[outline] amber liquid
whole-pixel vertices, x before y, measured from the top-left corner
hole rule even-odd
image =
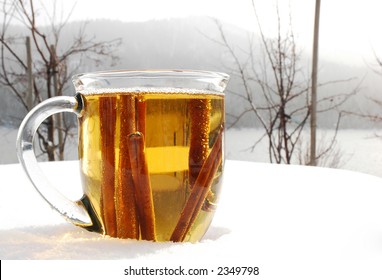
[[[151,191],[156,241],[167,241],[171,238],[198,174],[216,141],[223,141],[217,135],[223,131],[224,121],[224,96],[220,94],[170,90],[164,91],[141,90],[113,92],[82,93],[84,108],[80,121],[79,153],[84,192],[94,223],[92,230],[115,237],[123,238],[146,239],[142,235],[141,221],[136,209],[141,202],[134,194],[134,188],[130,188],[132,183],[132,167],[128,159],[132,149],[126,144],[130,135],[138,132],[144,139],[144,154]],[[211,222],[219,196],[223,163],[220,162],[210,185],[205,187],[208,191],[201,208],[183,240],[193,242],[201,239]]]

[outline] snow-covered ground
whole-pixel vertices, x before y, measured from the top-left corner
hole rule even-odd
[[[209,269],[211,277],[182,276],[176,277],[142,277],[146,279],[217,279],[218,267],[239,267],[247,266],[260,268],[259,278],[254,275],[232,275],[226,279],[375,279],[382,280],[382,256],[381,235],[382,229],[381,178],[356,172],[301,166],[274,165],[231,160],[226,162],[222,195],[212,224],[202,241],[195,244],[188,243],[156,242],[112,239],[95,233],[88,232],[67,222],[49,207],[32,187],[18,164],[0,166],[0,175],[2,182],[0,189],[0,258],[2,262],[2,279],[28,279],[35,275],[41,280],[60,279],[142,279],[138,277],[130,277],[123,274],[124,268],[133,267],[185,267]],[[77,161],[40,164],[45,174],[49,174],[55,183],[60,183],[68,191],[78,190],[80,178]],[[83,261],[75,268],[67,267],[68,262],[58,260],[114,260],[106,262]],[[38,259],[59,261],[31,263],[7,262],[14,259],[19,260]]]
[[[339,160],[338,168],[361,172],[382,177],[382,142],[382,138],[376,137],[376,131],[370,130],[350,130],[341,130],[338,134],[335,148],[337,152],[336,159]],[[261,129],[228,129],[226,135],[226,159],[260,162],[269,162],[269,158],[267,148],[267,143],[265,138],[252,150],[253,145],[263,133]],[[0,127],[0,164],[17,163],[17,158],[15,148],[15,142],[17,130],[12,128]],[[66,150],[66,159],[71,160],[76,159],[77,155],[76,146],[76,137],[73,137],[68,140],[69,144]],[[331,131],[319,131],[320,143],[329,143],[333,132]],[[308,143],[308,135],[304,135],[305,143]],[[297,158],[295,163],[298,164]]]
[[[209,269],[211,275],[216,275],[218,267],[250,266],[260,267],[260,279],[382,279],[381,215],[382,211],[380,200],[382,196],[381,178],[360,173],[323,168],[273,165],[230,160],[225,165],[224,188],[213,223],[202,241],[196,244],[156,243],[113,239],[85,231],[68,223],[48,206],[33,188],[18,164],[3,165],[0,171],[1,182],[0,187],[0,259],[6,260],[2,266],[2,278],[10,279],[30,278],[35,275],[42,280],[55,278],[59,279],[80,278],[105,279],[127,279],[123,272],[127,267],[197,267]],[[370,173],[377,172],[381,160],[377,152],[382,143],[369,131],[342,131],[338,143],[343,152],[344,167]],[[266,145],[262,142],[252,153],[248,149],[256,138],[257,130],[228,130],[226,140],[226,158],[256,161],[266,160]],[[77,161],[68,161],[57,163],[41,163],[45,175],[63,189],[77,195],[80,178]],[[14,142],[15,130],[8,131],[2,138],[2,160],[15,161]],[[99,260],[114,259],[109,262],[78,262],[54,261],[48,265],[44,262],[12,262],[13,258],[19,260],[35,259],[54,260]],[[178,276],[170,279],[197,279],[197,277]],[[163,277],[144,277],[148,279],[168,279]],[[76,267],[61,266],[75,263]],[[211,279],[215,277],[198,277],[201,279]],[[238,275],[228,279],[240,279]]]

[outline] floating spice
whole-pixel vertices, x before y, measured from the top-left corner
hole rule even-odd
[[[191,187],[193,186],[202,166],[208,155],[209,145],[210,120],[211,108],[210,100],[206,99],[191,99],[189,105],[191,122],[190,127],[190,139],[189,162],[189,184]]]
[[[134,190],[132,172],[132,168],[129,153],[129,134],[136,132],[136,126],[135,99],[133,95],[120,95],[120,107],[119,111],[120,119],[119,158],[118,175],[118,185],[116,195],[116,212],[118,228],[118,238],[130,238],[139,239],[139,231],[138,216],[134,194]]]
[[[153,200],[150,179],[144,149],[144,136],[140,133],[134,133],[129,136],[129,152],[133,175],[135,198],[139,215],[139,221],[142,239],[155,241],[155,221]]]
[[[214,144],[207,158],[204,162],[201,168],[198,176],[193,186],[190,194],[182,211],[179,219],[170,239],[171,241],[176,242],[180,242],[184,240],[191,227],[198,215],[204,203],[207,196],[216,173],[222,161],[222,142],[223,126],[219,132]]]

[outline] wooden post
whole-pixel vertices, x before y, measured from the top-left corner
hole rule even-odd
[[[316,158],[316,141],[317,119],[317,82],[318,60],[318,53],[319,31],[320,5],[320,0],[316,0],[315,13],[314,30],[313,51],[312,74],[312,85],[311,100],[311,104],[310,132],[311,132],[310,139],[310,165],[315,166],[317,165]]]
[[[26,101],[27,109],[30,110],[32,109],[33,105],[33,77],[32,64],[32,60],[31,45],[30,38],[28,35],[26,38],[26,45],[27,65],[27,72],[28,84],[27,88]]]

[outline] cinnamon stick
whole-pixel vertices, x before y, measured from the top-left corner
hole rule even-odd
[[[189,162],[189,184],[191,187],[194,185],[195,181],[199,174],[201,168],[208,155],[209,143],[210,120],[210,116],[211,108],[210,100],[206,99],[191,99],[189,104],[190,112],[191,123],[190,128],[190,139]]]
[[[155,228],[155,221],[153,200],[150,179],[144,149],[144,136],[140,133],[134,133],[129,136],[129,152],[134,183],[134,188],[136,203],[139,215],[139,220],[142,239],[156,241]]]
[[[146,132],[146,102],[143,98],[142,96],[137,96],[135,99],[135,103],[136,111],[135,109],[136,119],[136,130],[145,136]]]
[[[114,144],[115,140],[116,120],[116,98],[108,97],[100,97],[99,102],[99,115],[100,119],[101,141],[102,174],[101,177],[101,213],[104,224],[105,234],[113,237],[117,237],[116,213],[115,210],[114,197],[115,187],[114,189],[115,181],[115,148]]]
[[[175,242],[179,242],[183,241],[191,227],[197,217],[210,189],[212,183],[217,170],[220,165],[222,161],[222,140],[223,128],[221,128],[213,146],[207,158],[204,162],[201,168],[198,176],[193,186],[190,194],[182,211],[179,219],[170,239],[171,241]]]
[[[128,238],[139,239],[139,233],[138,214],[135,203],[134,190],[134,184],[132,174],[132,168],[129,153],[129,135],[136,131],[135,102],[135,98],[131,95],[120,95],[120,108],[119,112],[120,118],[120,128],[119,151],[118,182],[118,186],[116,194],[116,211],[118,230],[117,234],[119,238]]]

